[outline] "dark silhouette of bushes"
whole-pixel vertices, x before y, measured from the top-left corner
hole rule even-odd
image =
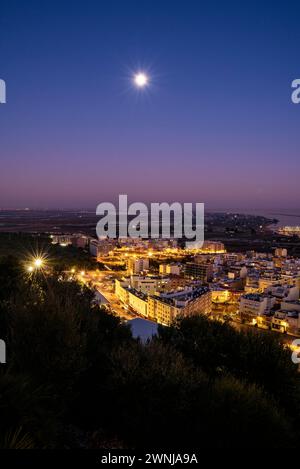
[[[202,315],[189,318],[182,319],[169,328],[159,327],[159,341],[165,344],[170,344],[180,351],[187,360],[195,366],[203,370],[212,378],[219,377],[228,374],[249,384],[253,383],[261,388],[277,402],[279,406],[290,414],[296,422],[300,413],[300,377],[297,368],[291,359],[291,351],[280,342],[280,336],[253,330],[240,332],[234,329],[229,325],[209,320]]]
[[[7,341],[7,365],[0,366],[0,446],[6,448],[87,448],[116,447],[151,448],[256,447],[288,447],[297,445],[299,378],[289,354],[271,335],[243,333],[200,316],[181,320],[169,328],[160,328],[158,337],[146,344],[133,339],[129,328],[115,316],[92,304],[93,292],[83,286],[60,275],[25,275],[16,259],[5,259],[0,262],[0,337]]]

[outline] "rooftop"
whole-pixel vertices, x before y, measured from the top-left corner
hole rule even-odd
[[[177,294],[176,296],[172,297],[166,297],[154,295],[151,297],[157,300],[170,305],[175,305],[176,302],[183,302],[187,301],[188,302],[192,301],[209,292],[210,291],[208,287],[201,287],[192,290],[188,292],[183,290],[182,294]],[[179,305],[175,306],[181,307],[183,307]]]

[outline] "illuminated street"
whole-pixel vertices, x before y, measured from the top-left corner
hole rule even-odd
[[[114,292],[114,283],[115,279],[124,277],[124,272],[115,272],[102,271],[96,270],[98,271],[91,271],[85,272],[83,276],[79,274],[78,279],[91,286],[97,290],[107,301],[112,311],[117,314],[120,318],[125,319],[132,319],[139,316],[132,311],[128,311],[125,307],[120,301],[117,297]]]

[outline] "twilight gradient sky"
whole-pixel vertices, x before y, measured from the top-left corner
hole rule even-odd
[[[113,201],[119,193],[127,193],[133,201],[182,201],[205,202],[209,208],[298,208],[300,161],[300,107],[291,103],[291,81],[300,77],[300,3],[295,1],[217,1],[211,2],[166,0],[44,1],[2,0],[0,8],[0,77],[7,82],[7,105],[0,105],[0,207],[64,208],[79,207],[95,208],[101,201]],[[153,82],[146,93],[138,92],[131,84],[131,75],[141,68],[148,71]]]

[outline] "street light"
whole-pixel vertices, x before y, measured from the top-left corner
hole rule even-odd
[[[42,267],[44,262],[43,263],[43,259],[41,258],[36,258],[34,261],[34,265],[36,269],[38,269]]]

